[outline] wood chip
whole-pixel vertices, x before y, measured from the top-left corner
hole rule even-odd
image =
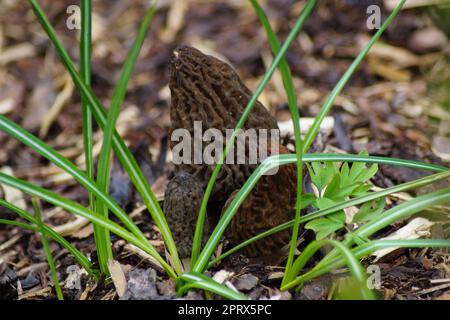
[[[30,299],[36,297],[48,297],[51,293],[51,288],[49,287],[45,287],[47,288],[32,290],[28,291],[20,295],[19,296],[18,300],[25,300]]]
[[[89,222],[90,221],[83,217],[76,217],[76,219],[65,224],[56,226],[53,227],[53,230],[60,234],[62,236],[71,236],[89,223]]]
[[[64,87],[62,91],[57,95],[56,99],[51,107],[42,120],[39,135],[40,138],[44,138],[47,134],[51,126],[59,114],[63,109],[63,108],[70,99],[73,93],[74,89],[74,85],[72,79],[67,75]]]
[[[448,288],[450,287],[450,283],[446,283],[448,284],[444,284],[437,286],[422,290],[418,292],[416,292],[417,295],[421,295],[428,294],[432,292]]]
[[[116,291],[119,297],[123,296],[125,292],[127,284],[126,278],[120,263],[118,261],[114,260],[110,260],[108,263],[108,268],[110,272],[111,278],[113,282],[116,289]]]
[[[25,210],[28,208],[24,199],[24,194],[19,190],[3,184],[0,185],[0,186],[3,190],[4,194],[4,199],[8,202],[14,205],[23,210]],[[1,168],[0,171],[1,172],[5,174],[10,176],[14,176],[13,170],[9,167],[4,166],[6,167]]]
[[[224,269],[222,269],[214,274],[213,279],[214,280],[217,282],[222,284],[223,283],[232,277],[235,273],[233,272],[228,271]]]
[[[32,57],[36,54],[35,47],[30,43],[23,43],[12,46],[11,46],[1,51],[0,52],[0,66],[3,66],[9,63],[27,58]]]
[[[172,42],[185,23],[185,19],[186,13],[188,9],[188,1],[174,1],[171,5],[167,14],[167,22],[165,28],[161,30],[160,35],[161,40],[165,42]]]
[[[444,161],[449,162],[450,162],[450,139],[446,137],[440,136],[434,136],[432,140],[432,151],[439,157]]]
[[[4,242],[0,245],[0,251],[3,251],[7,249],[13,245],[19,240],[20,240],[22,236],[21,234],[17,234],[8,240]]]
[[[164,268],[162,266],[157,260],[141,249],[131,244],[125,244],[124,249],[128,251],[138,255],[142,258],[146,260],[151,263],[152,267],[156,270],[160,272],[164,272]]]
[[[12,111],[14,107],[15,103],[13,99],[11,98],[7,98],[5,99],[0,101],[0,114],[4,115]]]
[[[412,8],[427,6],[439,4],[442,4],[443,0],[408,0],[404,5],[401,10]],[[392,10],[398,5],[398,1],[396,0],[384,0],[384,4],[385,6],[388,10]]]
[[[319,131],[326,137],[330,135],[333,130],[334,126],[334,117],[326,117],[321,124]],[[294,132],[293,123],[291,119],[286,121],[278,122],[279,127],[281,136],[289,135],[293,136]],[[300,119],[300,123],[301,135],[305,135],[313,124],[315,119],[316,118],[312,118],[305,117]]]

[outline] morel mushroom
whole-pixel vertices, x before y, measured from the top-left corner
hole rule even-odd
[[[295,211],[297,169],[295,163],[278,167],[278,171],[274,174],[262,176],[251,192],[246,198],[237,211],[225,233],[225,237],[232,245],[237,245],[252,237],[288,221],[294,218]],[[287,245],[289,242],[291,234],[290,229],[286,229],[275,234],[257,241],[243,248],[245,255],[252,260],[275,264],[281,262],[287,252]],[[236,190],[229,198],[223,209],[224,212],[233,199],[238,190]],[[280,146],[280,154],[290,153],[284,146]]]
[[[169,182],[165,193],[164,210],[167,221],[171,229],[180,257],[186,257],[190,256],[197,218],[203,196],[203,189],[197,178],[186,172],[178,172]],[[206,217],[205,223],[208,229],[208,218]]]
[[[200,143],[202,153],[207,144],[201,136],[196,136],[195,127],[197,121],[201,122],[202,130],[217,129],[226,137],[226,130],[235,128],[252,94],[232,68],[227,64],[194,48],[183,46],[174,51],[170,64],[170,87],[172,101],[170,111],[171,120],[170,137],[176,129],[185,129],[194,140],[190,145],[190,161],[175,164],[176,174],[169,184],[165,197],[165,211],[176,242],[181,245],[181,257],[187,256],[192,240],[201,198],[216,164],[198,163],[194,162],[195,143]],[[280,167],[277,174],[264,176],[258,183],[238,211],[225,235],[231,243],[236,244],[272,227],[294,218],[296,171],[295,165]],[[208,217],[210,223],[215,221],[237,191],[256,168],[258,164],[249,162],[250,154],[245,154],[245,164],[224,164],[212,192],[208,207]],[[259,241],[245,250],[246,255],[253,258],[273,256],[274,251],[278,253],[289,241],[289,232],[285,231]],[[243,130],[254,129],[278,129],[276,120],[261,103],[257,102],[244,125]],[[264,147],[267,155],[278,153],[267,149],[267,145],[278,146],[280,141],[265,143],[258,143],[258,152]],[[235,151],[242,142],[248,148],[249,141],[236,140]],[[170,148],[174,149],[178,141],[171,141]],[[280,153],[288,152],[285,147],[280,146]],[[227,139],[222,140],[224,150]]]
[[[190,136],[194,138],[194,122],[200,122],[204,133],[208,129],[219,129],[225,138],[227,129],[234,129],[252,95],[251,91],[246,87],[233,69],[227,64],[212,56],[206,55],[192,47],[184,46],[175,50],[170,63],[170,75],[171,105],[170,109],[171,123],[169,135],[176,129],[183,129],[188,130]],[[258,164],[252,164],[246,159],[245,164],[224,164],[218,178],[211,196],[212,203],[216,203],[215,210],[216,215],[220,214],[221,208],[231,193],[242,186]],[[263,105],[257,101],[242,130],[253,129],[278,129],[277,122]],[[205,188],[214,168],[212,164],[194,164],[194,143],[192,143],[191,158],[190,164],[184,163],[176,166],[176,171],[188,172],[196,177]],[[202,141],[202,152],[207,145],[208,141]],[[173,148],[176,142],[172,141],[170,147]],[[226,142],[224,138],[223,148]]]

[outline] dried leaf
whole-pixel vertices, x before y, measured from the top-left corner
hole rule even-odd
[[[419,217],[412,220],[406,225],[388,236],[380,239],[381,240],[411,240],[429,236],[431,228],[435,223],[427,219]],[[375,262],[390,253],[398,249],[399,248],[393,247],[392,248],[382,249],[377,251],[372,254],[372,256],[375,256]]]

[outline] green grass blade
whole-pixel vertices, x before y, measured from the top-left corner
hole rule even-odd
[[[351,250],[354,256],[359,259],[367,256],[378,250],[395,247],[404,248],[450,248],[450,240],[440,240],[418,239],[413,240],[375,240],[361,245]],[[343,266],[346,262],[340,257],[319,268],[316,268],[298,277],[294,280],[286,284],[282,289],[287,290],[295,287],[305,282],[313,279]]]
[[[144,19],[140,27],[135,40],[131,48],[121,74],[113,96],[111,105],[108,113],[106,125],[104,129],[103,141],[102,148],[100,153],[97,171],[97,183],[100,189],[105,193],[109,193],[109,186],[111,163],[111,156],[112,138],[115,131],[116,122],[121,110],[121,106],[125,97],[128,83],[132,73],[133,67],[137,59],[149,28],[154,14],[156,10],[156,4],[148,9]],[[106,252],[103,261],[102,272],[108,272],[108,261],[112,259],[112,251],[109,232],[106,228],[98,231],[102,234],[101,239]],[[96,203],[97,212],[105,217],[108,217],[108,209],[101,200]]]
[[[299,219],[299,223],[305,223],[314,219],[325,216],[346,208],[358,205],[395,193],[403,192],[409,190],[421,187],[438,181],[450,177],[450,171],[447,172],[439,173],[432,175],[413,181],[405,183],[372,193],[339,203],[329,208],[316,211],[303,216]],[[208,267],[211,267],[226,257],[259,240],[276,233],[291,227],[295,223],[294,219],[273,228],[272,228],[253,237],[243,242],[224,253],[212,261],[210,263]]]
[[[212,292],[217,294],[227,299],[236,300],[248,300],[249,298],[242,294],[234,291],[223,285],[211,279],[203,274],[191,272],[192,273],[185,273],[177,279],[177,283],[186,282],[178,291],[178,295],[184,295],[189,289],[194,288],[200,289]]]
[[[91,86],[91,62],[92,40],[92,9],[91,0],[81,0],[81,21],[80,44],[80,75],[86,85]],[[83,143],[85,159],[86,171],[87,176],[93,181],[95,180],[94,173],[93,146],[93,133],[92,114],[88,105],[88,101],[84,95],[81,95],[82,109],[82,119]],[[97,225],[93,225],[94,231],[94,236],[97,250],[97,254],[102,272],[107,274],[107,258],[103,252],[108,252],[106,246],[105,241],[101,238],[102,235]],[[89,191],[88,195],[89,199],[89,206],[91,210],[95,212],[95,197],[93,193]]]
[[[300,31],[307,19],[310,15],[317,1],[313,0],[309,0],[299,17],[295,25],[287,37],[285,42],[271,64],[247,105],[230,138],[226,145],[225,149],[214,169],[204,194],[197,222],[192,249],[191,266],[193,271],[199,271],[205,267],[211,255],[214,248],[205,248],[199,257],[200,250],[207,204],[212,190],[224,160],[233,146],[235,140],[238,134],[238,130],[242,128],[257,100],[292,43]]]
[[[26,223],[17,221],[4,219],[0,219],[0,224],[9,225],[32,231],[36,232],[40,232],[41,230],[37,227],[27,224]]]
[[[294,131],[296,156],[297,162],[297,188],[295,212],[295,224],[293,225],[291,241],[289,253],[286,265],[286,274],[287,274],[292,265],[297,244],[301,206],[301,201],[303,181],[303,163],[302,161],[303,151],[300,126],[300,118],[298,108],[297,99],[291,73],[286,59],[284,56],[278,65],[281,74],[283,83],[287,97],[290,112],[293,123]],[[259,19],[265,30],[274,55],[275,56],[280,52],[281,45],[267,18],[264,11],[256,0],[251,0],[251,2]]]
[[[353,276],[359,285],[361,297],[366,300],[371,300],[375,299],[373,292],[367,288],[367,281],[365,272],[354,253],[338,241],[325,239],[327,240],[314,241],[309,244],[303,251],[301,255],[297,258],[291,269],[291,273],[286,277],[286,281],[290,281],[289,285],[292,283],[292,279],[299,273],[314,254],[322,247],[326,245],[332,245],[341,255],[343,260],[350,270]],[[288,290],[282,283],[281,290]]]
[[[157,260],[163,267],[170,277],[176,278],[176,275],[172,269],[159,254],[153,246],[149,243],[147,239],[143,239],[136,235],[128,231],[116,223],[101,216],[82,206],[81,205],[43,188],[0,172],[0,184],[4,184],[20,190],[25,193],[29,194],[68,211],[85,218],[94,223],[96,223],[105,228],[108,228],[109,230],[125,240],[139,247]]]
[[[403,6],[406,0],[401,0],[388,17],[381,27],[379,28],[365,48],[361,51],[353,62],[343,75],[330,94],[327,98],[324,104],[320,110],[318,115],[316,116],[312,126],[310,128],[305,137],[304,144],[304,152],[307,152],[311,145],[319,129],[322,122],[330,110],[335,100],[347,83],[354,72],[365,57],[370,49],[373,45],[380,37],[393,20],[398,14]]]
[[[274,157],[269,157],[257,168],[247,180],[242,188],[238,192],[225,211],[211,235],[206,243],[201,256],[202,260],[199,259],[196,266],[195,272],[204,272],[207,266],[207,264],[214,250],[217,246],[231,220],[239,207],[256,184],[259,179],[263,174],[265,172],[275,167],[277,162]]]
[[[54,260],[51,251],[47,237],[44,230],[41,215],[41,209],[36,199],[33,199],[32,202],[38,227],[41,234],[41,240],[44,252],[46,256],[49,267],[54,285],[55,290],[58,300],[64,300],[64,299],[60,285]]]
[[[172,257],[177,257],[176,246],[164,215],[158,202],[152,191],[150,186],[143,173],[132,154],[116,131],[113,137],[113,148],[116,155],[123,167],[130,177],[132,182],[140,194],[155,223],[161,232],[168,250]],[[64,48],[55,31],[51,25],[42,9],[39,5],[36,0],[29,0],[30,3],[38,19],[54,46],[61,61],[71,76],[74,82],[88,101],[92,112],[99,126],[104,129],[106,122],[106,111],[90,87],[85,84],[82,80],[67,52]],[[181,263],[178,259],[173,259],[177,273],[181,275],[182,271]]]
[[[39,139],[18,125],[1,115],[0,116],[0,130],[14,137],[57,166],[61,168],[70,175],[90,192],[103,201],[110,209],[125,225],[132,232],[143,240],[147,241],[145,236],[133,222],[129,217],[111,197],[99,189],[95,183],[87,177],[85,173],[80,170],[72,163],[67,159],[63,157]]]
[[[91,36],[92,32],[91,27],[92,20],[91,15],[91,0],[81,0],[81,25],[80,48],[80,75],[87,87],[91,85],[91,55],[92,41]],[[86,169],[87,175],[94,181],[93,141],[92,114],[88,105],[88,101],[84,95],[82,95],[82,113],[83,135]],[[93,208],[93,196],[90,192],[90,204],[92,210]]]
[[[93,265],[87,257],[55,231],[46,225],[44,224],[42,227],[43,232],[61,245],[68,250],[68,251],[78,262],[87,272],[88,274],[98,280],[99,278],[99,274],[97,270],[93,269]],[[30,222],[36,226],[38,224],[37,220],[32,215],[25,211],[17,207],[12,204],[0,199],[0,206],[8,209],[18,214],[22,218]],[[35,231],[42,232],[38,228],[30,225],[22,224],[18,222],[17,226]]]
[[[450,168],[443,166],[426,163],[417,161],[394,158],[374,156],[370,156],[346,154],[333,154],[304,154],[303,159],[306,162],[353,162],[375,163],[380,165],[384,165],[399,166],[428,171],[437,172],[446,172],[450,170]],[[280,155],[280,163],[281,165],[295,162],[295,155]]]

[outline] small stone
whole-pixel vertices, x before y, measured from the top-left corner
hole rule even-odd
[[[450,162],[450,139],[446,137],[440,136],[434,136],[432,142],[432,151],[444,161],[449,162]]]
[[[26,277],[25,279],[20,281],[22,289],[27,290],[31,289],[41,283],[40,282],[40,281],[31,271]]]
[[[447,41],[445,34],[436,28],[432,27],[414,31],[409,41],[409,45],[414,51],[422,53],[426,53],[435,50],[441,50],[446,45]]]
[[[18,298],[18,294],[16,286],[17,284],[17,276],[15,272],[11,269],[7,267],[1,275],[0,273],[0,300],[14,300]]]
[[[192,290],[188,292],[185,297],[181,298],[180,300],[204,300],[204,298],[200,292],[195,290]]]
[[[128,273],[128,280],[126,289],[124,294],[121,298],[121,300],[157,300],[161,299],[157,291],[155,282],[156,278],[156,271],[150,268],[146,270],[142,269],[137,269],[133,270]]]
[[[176,286],[175,281],[171,279],[166,279],[168,280],[165,280],[157,282],[157,287],[161,295],[169,297],[172,297],[176,295]]]
[[[252,289],[258,284],[259,280],[257,277],[251,274],[245,274],[243,275],[238,277],[234,279],[233,284],[236,288],[236,289],[241,290],[247,291]]]

